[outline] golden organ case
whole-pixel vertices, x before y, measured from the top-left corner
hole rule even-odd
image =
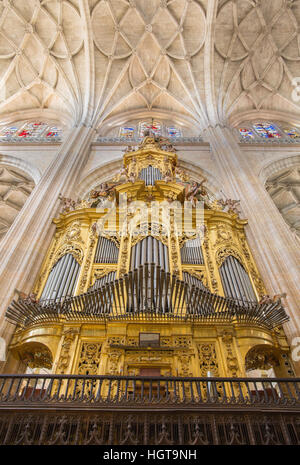
[[[268,296],[248,245],[245,233],[247,221],[240,218],[236,200],[221,201],[208,193],[204,179],[200,182],[192,181],[179,166],[176,152],[166,139],[154,139],[151,135],[146,137],[136,151],[129,147],[124,156],[123,167],[111,182],[103,183],[83,200],[75,202],[70,199],[62,199],[64,206],[59,218],[55,219],[56,232],[32,293],[12,303],[7,311],[6,317],[17,327],[9,349],[13,355],[38,372],[42,367],[55,374],[205,377],[244,377],[258,370],[263,374],[272,369],[275,376],[292,376],[293,371],[289,358],[289,348],[282,325],[288,320],[279,295],[273,299]]]

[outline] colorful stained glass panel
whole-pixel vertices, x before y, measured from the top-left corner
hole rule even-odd
[[[154,121],[152,122],[144,122],[140,123],[139,135],[140,137],[144,137],[144,134],[146,130],[149,130],[153,132],[155,136],[157,136],[161,135],[162,131],[161,123],[157,122],[158,121]]]
[[[17,132],[18,128],[17,126],[10,126],[12,127],[7,127],[3,128],[0,132],[0,140],[8,140],[12,138],[15,134]]]
[[[291,137],[293,139],[295,139],[300,138],[300,132],[299,132],[294,128],[284,128],[284,133]]]
[[[31,122],[33,123],[28,123],[24,126],[21,129],[17,134],[18,137],[23,138],[38,138],[43,133],[47,126],[47,123],[37,122]]]
[[[173,127],[168,127],[167,129],[167,133],[169,137],[176,138],[182,137],[180,136],[182,135],[180,129]]]
[[[55,126],[49,126],[46,131],[44,135],[47,139],[60,139],[62,135],[62,129],[58,128]]]
[[[122,127],[120,130],[120,137],[130,139],[132,139],[134,135],[134,128],[132,127]]]
[[[277,129],[273,124],[267,123],[255,123],[253,127],[259,135],[260,136],[264,138],[281,138],[281,136]]]
[[[244,128],[240,128],[239,131],[240,135],[245,139],[247,140],[254,139],[254,134],[252,130]]]

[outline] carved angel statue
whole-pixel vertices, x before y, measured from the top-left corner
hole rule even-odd
[[[19,292],[19,296],[20,300],[21,300],[26,303],[30,303],[34,304],[39,302],[39,299],[37,299],[37,294],[35,293],[26,294],[22,292]]]
[[[116,184],[110,185],[108,183],[104,182],[99,186],[99,190],[92,190],[89,194],[89,199],[90,207],[93,208],[97,207],[98,205],[102,203],[102,201],[106,199],[110,200],[112,199],[112,195],[116,186]]]
[[[62,212],[65,213],[76,210],[75,209],[77,204],[77,202],[70,198],[63,197],[60,193],[59,197],[58,197],[62,204],[63,208],[62,207]]]
[[[199,199],[197,197],[203,198],[207,196],[207,191],[203,185],[206,181],[205,177],[201,182],[201,183],[194,181],[190,184],[186,186],[185,191],[185,196],[186,200],[191,201],[192,205],[195,207]]]
[[[170,168],[168,168],[165,173],[164,176],[163,181],[167,183],[170,182],[171,182],[175,179],[174,178],[173,176]]]
[[[175,167],[175,177],[180,179],[185,182],[188,182],[190,178],[188,174],[182,169],[178,167]]]
[[[130,170],[128,174],[128,181],[133,183],[136,181],[138,174],[137,176],[137,172],[136,165],[137,167],[137,162],[136,158],[133,158],[130,165]]]
[[[124,180],[124,177],[127,182],[129,177],[127,169],[124,165],[121,170],[119,172],[113,179],[114,182],[118,182],[123,178]]]
[[[285,293],[281,293],[283,294],[277,294],[272,297],[269,295],[265,295],[260,299],[259,304],[268,304],[281,303],[281,299],[287,297],[287,294]]]
[[[240,204],[240,200],[234,200],[229,198],[224,201],[223,199],[218,200],[219,205],[221,206],[224,211],[227,207],[227,211],[229,212],[233,212],[239,215],[241,213],[238,207]]]

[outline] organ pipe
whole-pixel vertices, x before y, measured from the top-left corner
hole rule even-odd
[[[162,180],[162,175],[159,169],[151,166],[146,167],[148,168],[143,168],[140,173],[138,178],[144,181],[146,186],[150,185],[154,186],[156,180]]]
[[[95,256],[94,261],[96,263],[117,263],[118,261],[119,250],[118,248],[113,241],[104,237],[100,236],[98,240]]]
[[[131,269],[133,270],[146,263],[154,263],[161,266],[161,267],[165,272],[169,272],[169,264],[168,247],[160,241],[152,236],[148,236],[142,240],[132,247],[131,254]]]
[[[225,294],[228,297],[233,297],[245,301],[255,301],[257,300],[249,277],[246,271],[240,262],[233,256],[228,256],[225,260],[220,268],[220,274]]]
[[[107,284],[115,280],[116,278],[116,271],[113,271],[100,278],[95,281],[94,285],[89,288],[89,292],[90,291],[97,289],[98,289],[106,284]]]
[[[73,295],[78,276],[79,274],[80,266],[73,256],[72,254],[66,254],[55,264],[51,271],[49,275],[40,300],[54,299],[69,295],[69,296]]]
[[[201,242],[200,238],[196,238],[191,240],[186,241],[182,248],[181,249],[181,259],[182,263],[187,264],[201,265],[204,264],[204,260],[202,251]]]

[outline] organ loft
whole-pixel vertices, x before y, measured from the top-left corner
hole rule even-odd
[[[194,182],[178,165],[178,155],[168,139],[154,136],[151,131],[137,147],[127,147],[123,160],[123,167],[113,179],[97,186],[84,198],[76,200],[61,197],[62,212],[54,221],[56,231],[32,292],[13,301],[6,312],[7,319],[17,327],[9,347],[11,361],[17,359],[36,374],[79,375],[179,377],[243,377],[252,376],[290,377],[294,373],[283,325],[288,319],[283,303],[285,295],[268,296],[247,241],[247,220],[240,217],[239,202],[231,199],[218,200],[206,189],[205,180]],[[85,388],[85,396],[93,393],[93,384],[90,380]],[[46,390],[40,379],[38,388]],[[207,395],[207,387],[203,386],[203,397]],[[132,381],[126,389],[133,391]],[[142,389],[137,381],[136,389]]]

